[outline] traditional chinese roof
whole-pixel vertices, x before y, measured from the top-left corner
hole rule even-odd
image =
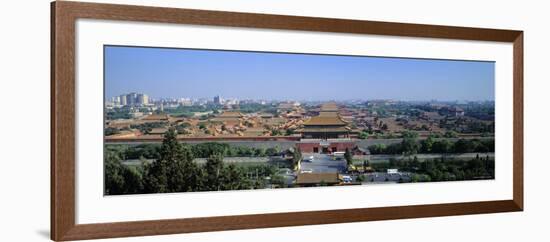
[[[248,128],[243,132],[245,136],[262,136],[263,134],[266,130],[262,127],[259,127],[255,128]]]
[[[234,111],[226,111],[217,116],[217,118],[242,118],[244,115],[242,113]]]
[[[336,112],[338,111],[338,107],[336,103],[332,103],[332,102],[330,103],[326,103],[322,104],[320,110],[321,108],[321,112]]]
[[[258,114],[259,117],[264,118],[273,118],[274,116],[273,114],[269,113],[262,113]]]
[[[331,116],[332,117],[337,117],[338,115],[338,113],[337,112],[333,112],[321,111],[318,116],[327,117]]]
[[[340,132],[350,132],[350,129],[346,127],[334,127],[322,128],[310,127],[306,127],[300,131],[303,133],[321,133]]]
[[[281,102],[278,106],[278,109],[291,109],[295,108],[295,107],[294,103],[286,102],[282,103]]]
[[[265,124],[270,125],[277,125],[285,123],[286,119],[282,118],[270,118],[265,121]]]
[[[169,130],[166,128],[154,128],[148,133],[151,134],[163,134],[167,132]]]
[[[296,183],[299,184],[318,184],[322,182],[329,184],[332,184],[339,183],[338,177],[338,173],[301,173],[297,175]]]
[[[141,120],[154,121],[167,121],[169,119],[169,115],[165,114],[154,114],[146,116]]]
[[[344,126],[348,124],[337,115],[324,115],[322,116],[315,116],[304,122],[304,126],[322,126],[331,125]]]

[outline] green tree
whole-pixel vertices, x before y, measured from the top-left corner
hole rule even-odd
[[[124,178],[124,194],[138,194],[142,192],[143,190],[143,179],[142,174],[143,176],[141,169],[140,169],[136,167],[131,167],[123,165],[122,174]]]
[[[286,129],[285,134],[286,136],[290,136],[294,134],[295,132],[295,130],[293,129]]]
[[[293,150],[292,154],[293,158],[292,157],[293,165],[293,166],[295,170],[300,162],[301,162],[302,158],[302,153],[300,149],[300,148],[297,147],[297,148]]]
[[[179,158],[174,162],[170,164],[168,173],[169,177],[168,181],[168,185],[171,191],[176,192],[182,192],[195,191],[200,190],[200,180],[202,176],[199,168],[193,161],[193,156],[191,148],[188,146],[184,146],[182,145],[180,151],[177,151],[181,153]]]
[[[165,133],[163,141],[159,151],[159,158],[154,162],[145,167],[146,175],[144,181],[144,187],[146,192],[153,193],[192,191],[196,190],[199,186],[200,174],[196,165],[193,161],[193,155],[189,146],[184,146],[177,141],[175,129],[171,129]]]
[[[352,165],[353,163],[353,155],[349,149],[347,147],[345,151],[344,157],[346,160],[348,166]]]
[[[475,146],[474,141],[467,140],[463,139],[460,139],[456,142],[455,143],[454,148],[456,153],[463,153],[474,152],[476,147]]]
[[[280,187],[284,187],[286,184],[285,185],[285,180],[283,176],[277,174],[273,174],[275,175],[271,176],[271,184],[276,185]]]
[[[445,139],[443,140],[441,140],[434,142],[432,149],[434,153],[451,153],[453,150],[453,144],[449,141]]]
[[[269,147],[271,148],[267,148],[265,152],[267,156],[274,156],[279,154],[279,150],[277,148]]]
[[[415,154],[417,153],[420,147],[420,146],[416,140],[416,138],[408,137],[403,139],[401,144],[402,152],[408,155]]]
[[[106,127],[104,133],[105,131],[105,136],[111,136],[109,135],[119,134],[120,132],[121,131],[117,128],[111,127]]]
[[[205,167],[206,177],[205,181],[204,188],[209,191],[216,191],[222,189],[223,177],[223,156],[220,154],[214,154],[208,158]]]
[[[273,128],[272,130],[271,128],[271,136],[278,136],[282,135],[282,132],[278,129]]]
[[[425,153],[431,153],[433,148],[434,140],[431,135],[429,137],[422,141],[421,148],[421,150]]]
[[[108,152],[105,157],[105,194],[111,194],[109,195],[120,194],[124,194],[124,178],[122,169],[122,164],[120,163],[120,159],[117,155],[112,152]]]
[[[420,163],[417,156],[415,155],[411,163],[411,165],[414,169],[418,169],[420,165]]]
[[[385,144],[376,144],[368,147],[369,150],[371,154],[382,154],[386,153],[387,148]]]
[[[235,164],[229,164],[228,166],[223,169],[222,189],[225,190],[235,190],[244,189],[248,188],[248,184],[245,176],[242,170],[238,168]]]
[[[458,137],[458,134],[454,131],[447,131],[446,133],[445,131],[444,137],[447,138],[454,138]]]
[[[402,138],[410,138],[414,139],[418,138],[418,133],[413,131],[403,131],[402,134]]]
[[[141,169],[134,167],[130,167],[122,164],[118,152],[114,151],[109,151],[106,153],[105,164],[105,194],[113,195],[122,194],[132,194],[141,193],[143,190],[142,173],[143,173]]]

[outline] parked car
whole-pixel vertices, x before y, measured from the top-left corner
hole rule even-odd
[[[341,177],[343,178],[342,179],[344,183],[350,183],[354,180],[349,176],[345,175]]]
[[[313,162],[314,160],[314,156],[308,156],[304,158],[303,161],[306,162]]]

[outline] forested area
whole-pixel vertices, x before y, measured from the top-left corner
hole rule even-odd
[[[223,144],[206,143],[192,146],[182,144],[177,141],[175,132],[171,129],[166,135],[161,145],[149,145],[123,151],[120,146],[113,146],[105,151],[105,195],[180,192],[252,189],[264,188],[268,185],[266,177],[270,180],[269,184],[284,186],[284,181],[277,174],[277,167],[269,164],[239,167],[234,164],[227,164],[223,162],[224,155],[231,154],[235,151]],[[124,165],[121,161],[129,158],[126,156],[154,158],[156,162],[144,162],[139,166],[132,166]],[[207,157],[207,162],[203,165],[193,162],[194,157]]]

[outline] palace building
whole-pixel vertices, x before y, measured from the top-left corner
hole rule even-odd
[[[301,151],[307,153],[327,153],[342,152],[349,150],[355,154],[362,155],[366,153],[357,146],[351,136],[355,135],[354,131],[349,126],[348,122],[342,119],[339,113],[340,111],[336,103],[324,103],[319,109],[316,116],[314,116],[304,122],[303,127],[300,131],[302,135],[302,139],[295,144]]]
[[[310,139],[326,139],[349,138],[350,130],[352,130],[348,127],[348,123],[342,119],[338,113],[338,106],[334,103],[326,103],[321,106],[319,113],[317,116],[312,117],[304,122],[304,126],[301,132],[303,138]]]
[[[214,121],[221,122],[227,125],[237,125],[241,122],[244,115],[239,112],[233,111],[224,111],[224,112],[220,114],[211,120]]]
[[[354,151],[357,147],[354,141],[350,139],[335,139],[331,140],[309,139],[302,139],[295,144],[300,150],[301,152],[308,153],[322,153],[327,154],[337,152],[343,152],[347,150]]]

